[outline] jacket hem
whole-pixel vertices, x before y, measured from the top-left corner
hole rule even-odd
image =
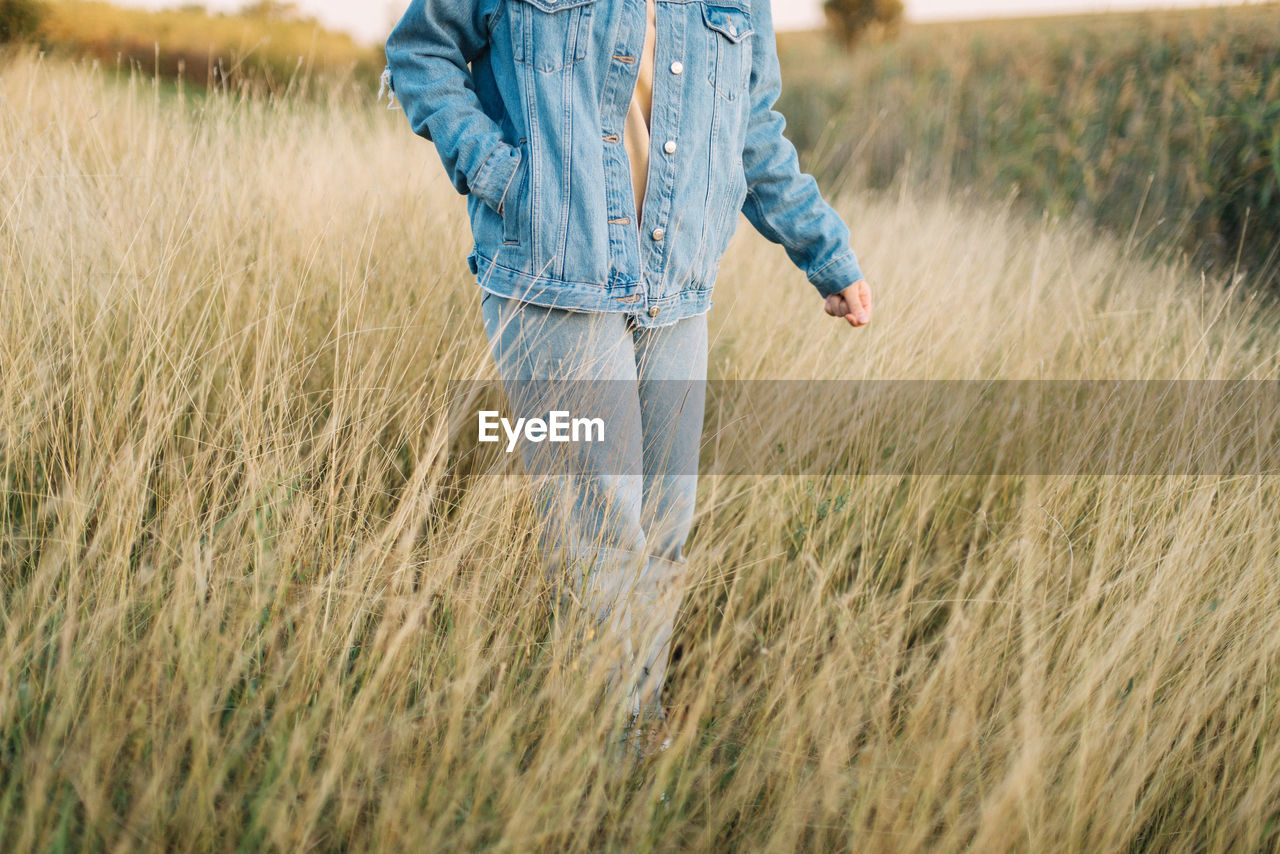
[[[555,279],[547,276],[533,276],[506,266],[487,256],[477,248],[467,258],[468,265],[483,290],[505,298],[568,311],[625,314],[631,316],[635,325],[646,329],[672,325],[684,319],[708,312],[712,306],[710,289],[682,290],[670,296],[645,300],[638,284],[624,283],[615,287]],[[650,314],[656,308],[656,317]]]

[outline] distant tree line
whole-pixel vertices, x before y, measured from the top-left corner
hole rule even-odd
[[[0,43],[38,40],[41,26],[47,16],[47,8],[43,0],[0,0]],[[288,20],[300,18],[300,12],[296,3],[273,0],[251,0],[239,11],[242,16],[274,20]],[[206,14],[208,9],[201,3],[186,3],[178,6],[179,11]]]
[[[0,44],[9,42],[33,40],[37,37],[46,12],[44,4],[35,0],[0,0]]]
[[[844,45],[852,47],[870,33],[879,32],[890,34],[895,31],[903,16],[903,3],[899,0],[824,0],[823,8],[831,33]],[[46,14],[45,4],[40,0],[0,0],[0,43],[15,41],[33,40],[38,36],[41,24]],[[298,17],[299,11],[296,3],[274,0],[253,0],[242,7],[241,14],[252,17],[280,20]],[[188,3],[179,7],[183,11],[205,12],[204,5],[196,3]]]
[[[895,33],[904,15],[904,7],[901,0],[824,0],[823,9],[830,30],[833,36],[846,47],[852,47],[869,35],[880,35],[891,36]]]

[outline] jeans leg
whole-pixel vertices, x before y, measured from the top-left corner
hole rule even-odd
[[[486,293],[481,302],[486,332],[515,417],[545,417],[551,408],[604,420],[610,441],[602,445],[580,444],[556,447],[546,444],[523,447],[525,469],[535,478],[540,508],[546,516],[543,545],[555,594],[552,617],[559,636],[562,623],[584,625],[571,617],[578,610],[611,647],[609,681],[631,687],[638,677],[636,651],[643,639],[643,607],[637,608],[631,597],[643,593],[648,548],[641,518],[643,507],[642,424],[638,397],[634,341],[625,317],[619,314],[568,312],[510,300]]]
[[[688,571],[683,551],[694,518],[698,459],[704,418],[707,353],[707,317],[701,314],[668,327],[635,330],[640,406],[644,438],[643,449],[644,480],[641,519],[648,551],[644,590],[649,621],[643,644],[637,651],[644,674],[638,688],[638,703],[659,706],[670,654],[674,623]]]

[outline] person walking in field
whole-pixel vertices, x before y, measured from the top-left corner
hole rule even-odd
[[[686,566],[684,546],[692,525],[707,362],[707,313],[723,255],[742,213],[765,238],[781,245],[824,299],[826,313],[859,328],[871,321],[871,293],[850,243],[849,229],[799,164],[775,104],[782,86],[769,0],[413,0],[387,40],[385,80],[416,133],[433,142],[455,189],[465,195],[474,244],[466,262],[482,288],[481,311],[497,368],[517,416],[545,415],[547,399],[530,391],[539,382],[561,408],[602,411],[616,441],[572,451],[582,470],[541,480],[549,567],[558,581],[571,583],[558,605],[579,605],[621,645],[611,678],[624,688],[635,732],[663,733],[665,712],[661,693]],[[547,462],[525,447],[525,466],[532,472],[551,473]]]

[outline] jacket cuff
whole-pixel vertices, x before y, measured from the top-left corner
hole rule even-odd
[[[486,204],[496,213],[501,213],[501,204],[507,189],[518,168],[521,155],[518,149],[502,140],[484,161],[474,177],[469,183],[470,191]]]
[[[850,249],[838,255],[822,267],[808,274],[808,279],[824,297],[839,293],[863,279],[864,277],[854,252]]]

